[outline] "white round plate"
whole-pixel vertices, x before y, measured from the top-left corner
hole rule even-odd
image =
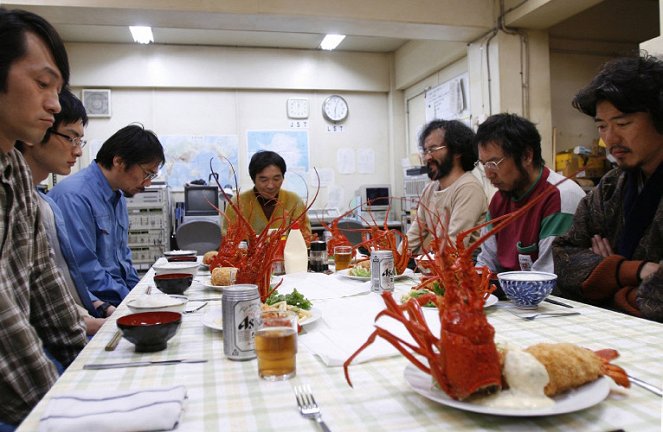
[[[371,277],[369,276],[365,277],[355,276],[348,274],[350,269],[346,269],[335,272],[338,274],[347,278],[355,280],[366,281],[370,281]],[[403,273],[394,277],[395,281],[403,279],[409,278],[415,274],[411,269],[406,269]]]
[[[218,308],[213,308],[208,311],[201,317],[201,321],[204,326],[214,330],[218,330],[223,331],[223,324],[222,313],[221,309],[217,307]]]
[[[415,392],[435,402],[458,409],[472,412],[502,416],[527,417],[556,415],[579,411],[598,404],[608,396],[610,389],[608,378],[603,377],[579,388],[554,397],[555,405],[546,408],[516,409],[489,407],[468,401],[458,401],[451,398],[441,390],[433,386],[431,376],[421,371],[413,365],[408,365],[404,372],[404,378]]]
[[[195,256],[198,252],[194,250],[170,250],[172,251],[167,251],[163,253],[165,254],[163,255],[172,257],[175,256]]]
[[[211,277],[203,277],[205,278],[200,278],[200,282],[204,287],[216,290],[222,291],[226,287],[224,286],[218,286],[211,284]]]
[[[312,314],[312,316],[303,321],[299,323],[302,326],[307,326],[319,320],[322,316],[322,311],[316,308],[311,308],[310,311]]]
[[[498,302],[498,298],[495,295],[491,294],[490,294],[488,298],[486,299],[484,304],[484,308],[486,308],[490,307],[494,305]]]

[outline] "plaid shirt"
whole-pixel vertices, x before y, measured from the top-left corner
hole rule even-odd
[[[46,358],[44,347],[66,367],[85,345],[86,339],[84,325],[75,307],[75,303],[65,285],[64,281],[55,264],[47,242],[46,232],[43,228],[29,169],[19,151],[13,150],[8,153],[0,152],[0,387],[0,422],[19,423],[44,395],[58,377],[53,363]]]

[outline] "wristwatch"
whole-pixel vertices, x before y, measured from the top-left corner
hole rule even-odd
[[[102,304],[95,308],[100,317],[103,318],[107,316],[106,311],[112,306],[111,304],[107,302],[103,302]]]

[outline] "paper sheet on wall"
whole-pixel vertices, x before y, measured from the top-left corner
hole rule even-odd
[[[373,174],[375,171],[375,154],[373,149],[363,149],[356,149],[357,163],[357,169],[358,173],[363,174]]]
[[[337,169],[340,174],[352,174],[356,172],[355,163],[355,153],[354,149],[348,148],[342,148],[337,150]]]
[[[334,184],[335,180],[335,174],[333,169],[327,168],[320,168],[316,167],[315,166],[316,170],[313,169],[309,170],[308,183],[312,186],[317,186],[318,182],[318,177],[319,175],[320,186],[325,187]],[[318,176],[316,176],[316,171],[317,169]]]
[[[436,119],[446,119],[444,120],[457,119],[469,122],[470,113],[468,100],[469,96],[467,87],[469,75],[465,73],[426,91],[425,98],[426,110],[426,123]]]

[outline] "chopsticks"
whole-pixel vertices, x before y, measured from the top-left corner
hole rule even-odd
[[[561,306],[568,308],[573,308],[573,306],[559,301],[548,298],[546,298],[543,300],[549,303]]]
[[[122,335],[121,331],[118,328],[111,339],[105,347],[105,351],[111,351],[115,350],[121,339]],[[152,286],[147,286],[145,293],[147,295],[151,294]]]

